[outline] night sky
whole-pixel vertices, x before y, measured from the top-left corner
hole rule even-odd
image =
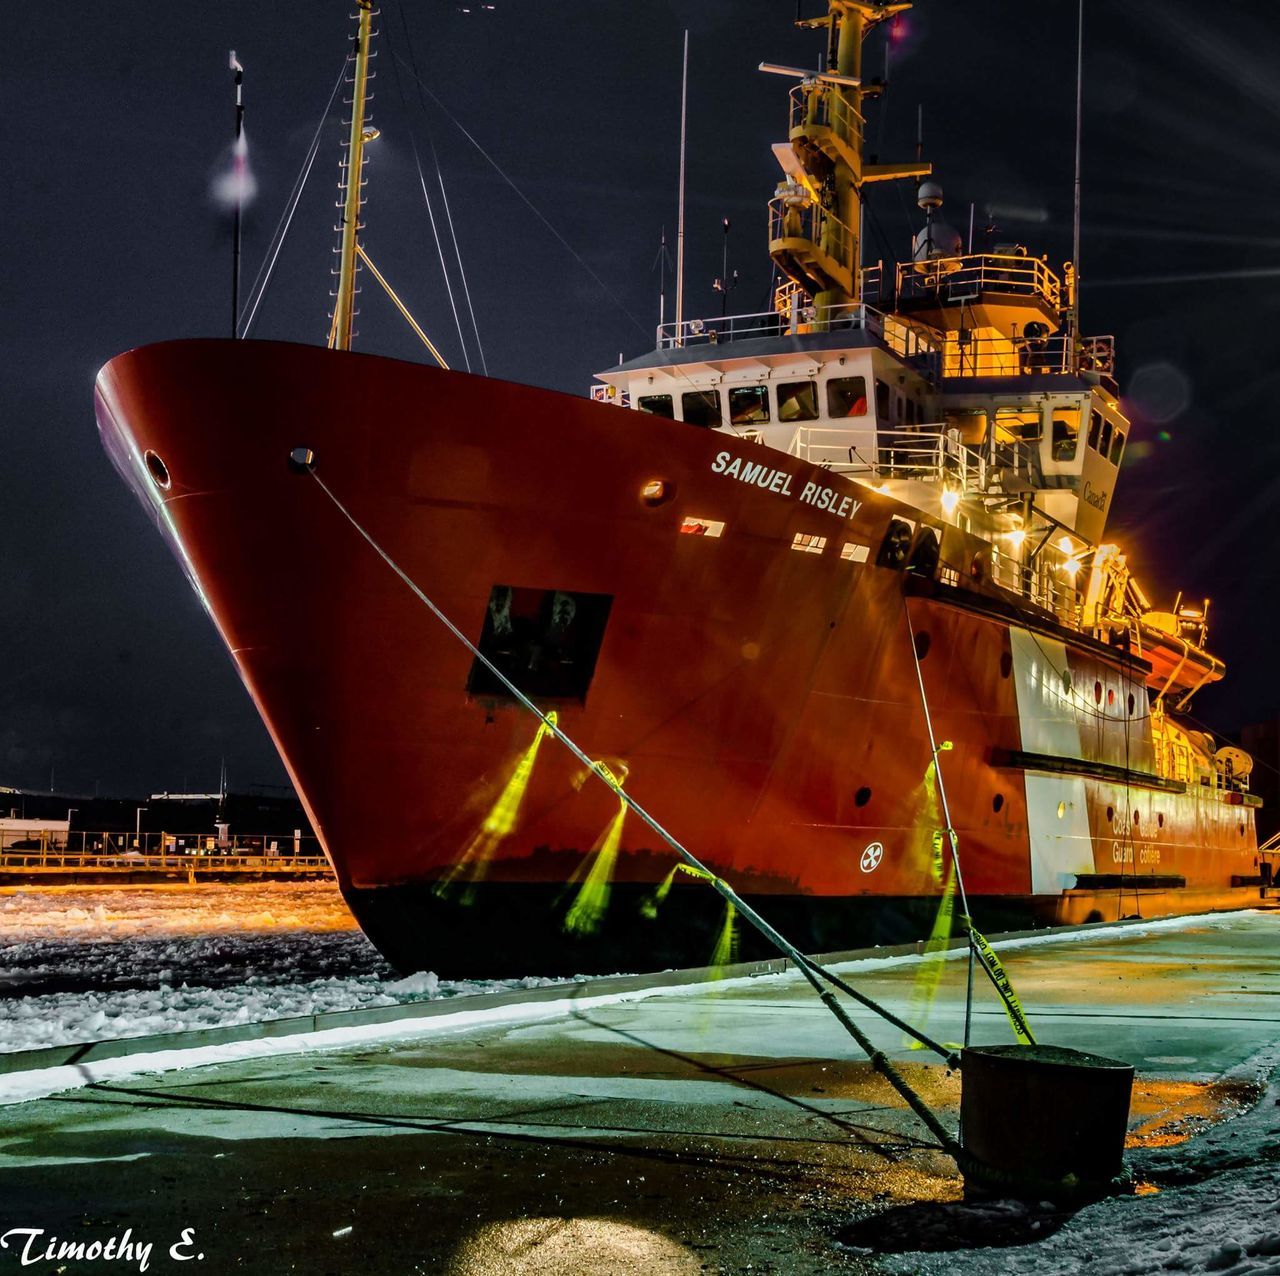
[[[109,5],[73,0],[25,21],[0,85],[10,140],[0,412],[4,441],[0,586],[0,784],[102,794],[215,787],[224,756],[233,787],[285,783],[283,770],[218,638],[162,542],[99,448],[92,414],[92,377],[118,351],[166,338],[226,333],[229,323],[229,233],[211,190],[227,162],[232,119],[229,48],[245,63],[250,159],[259,189],[246,221],[244,288],[252,282],[343,60],[352,26],[348,0]],[[464,362],[414,166],[415,139],[432,186],[438,149],[489,374],[584,394],[594,371],[653,346],[660,231],[675,245],[680,38],[691,29],[687,315],[718,314],[722,217],[731,218],[730,263],[742,276],[730,309],[764,310],[770,285],[764,208],[780,174],[768,145],[785,137],[787,81],[755,71],[760,60],[815,66],[822,38],[793,29],[794,0],[496,0],[493,10],[435,0],[387,0],[381,17],[365,246],[456,367]],[[1254,3],[1205,8],[1188,0],[1087,0],[1083,311],[1085,331],[1116,334],[1124,402],[1136,421],[1111,526],[1157,605],[1169,606],[1177,589],[1213,599],[1211,646],[1228,662],[1228,683],[1199,697],[1196,714],[1224,730],[1276,713],[1280,696],[1272,655],[1277,576],[1273,512],[1280,486],[1273,394],[1280,384],[1276,292],[1280,10]],[[1073,0],[921,0],[893,41],[888,103],[870,105],[869,135],[883,162],[913,158],[917,102],[924,105],[926,151],[948,196],[944,215],[966,229],[969,209],[1056,264],[1070,254],[1076,10]],[[252,336],[324,342],[340,127],[334,113]],[[867,258],[905,254],[919,219],[910,185],[876,188]],[[416,360],[426,353],[367,281],[357,347]],[[429,97],[420,104],[410,66],[573,250],[569,251]],[[868,70],[881,70],[883,38],[873,38]]]

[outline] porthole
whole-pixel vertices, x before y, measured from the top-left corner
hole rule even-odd
[[[866,806],[870,800],[872,795],[872,791],[870,787],[862,786],[857,791],[854,798],[856,806],[860,808]]]
[[[1114,808],[1109,805],[1106,809],[1106,818],[1111,823],[1114,819]]]
[[[156,452],[148,449],[144,455],[145,464],[149,474],[157,486],[163,490],[168,490],[171,485],[171,477],[166,465]]]
[[[929,633],[925,631],[920,631],[915,635],[914,644],[917,658],[922,660],[928,655],[931,645],[931,637]]]
[[[1010,652],[1006,651],[1001,654],[1000,663],[1000,671],[1002,678],[1010,678],[1012,670],[1012,657]]]
[[[641,489],[641,501],[652,508],[665,504],[676,495],[676,485],[672,482],[660,479],[651,479],[644,484]]]
[[[1240,823],[1238,827],[1240,835],[1244,837],[1246,830],[1244,823]]]
[[[1128,715],[1133,717],[1136,704],[1134,695],[1131,692],[1128,697],[1127,705],[1128,709]]]
[[[1158,827],[1163,828],[1164,826],[1164,817],[1162,813],[1157,813],[1157,821]]]
[[[1061,820],[1065,818],[1066,810],[1066,805],[1065,801],[1060,801],[1057,806],[1057,818]]]
[[[1137,809],[1132,812],[1132,822],[1135,826],[1139,824],[1140,820],[1140,813]]]
[[[1002,809],[1005,800],[1003,794],[998,793],[993,796],[992,805],[993,811],[998,813]]]
[[[1115,694],[1114,689],[1109,688],[1107,691],[1107,702],[1109,707],[1114,705],[1115,701]]]
[[[1095,700],[1096,703],[1101,703],[1103,692],[1103,688],[1100,681],[1096,681],[1094,690]]]
[[[1061,676],[1062,687],[1065,694],[1071,695],[1073,685],[1070,670],[1063,669]]]

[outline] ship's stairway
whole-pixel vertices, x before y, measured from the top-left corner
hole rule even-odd
[[[790,93],[791,108],[789,138],[799,160],[808,171],[820,171],[824,165],[843,165],[856,174],[862,167],[861,154],[865,121],[851,101],[831,85],[815,81],[807,81],[795,86]]]
[[[854,232],[832,211],[816,200],[805,186],[796,182],[783,183],[769,207],[770,220],[769,251],[778,268],[812,294],[835,291],[851,296],[854,290],[853,271],[847,263],[853,260],[855,243]]]

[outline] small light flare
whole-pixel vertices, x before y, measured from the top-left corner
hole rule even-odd
[[[1070,555],[1073,553],[1073,542],[1069,536],[1064,535],[1058,539],[1057,545],[1063,554]]]
[[[941,506],[944,514],[949,516],[955,513],[960,501],[960,493],[956,490],[952,488],[945,488],[942,493],[941,498]]]
[[[1013,548],[1020,548],[1024,543],[1026,539],[1026,530],[1021,528],[1017,528],[1006,534]]]
[[[1081,560],[1074,556],[1070,556],[1062,563],[1062,569],[1065,575],[1072,579],[1076,577],[1082,565]]]
[[[219,208],[226,212],[234,212],[237,207],[246,208],[252,203],[257,192],[257,182],[249,162],[247,132],[242,131],[230,150],[230,164],[214,178],[211,191],[212,198]]]

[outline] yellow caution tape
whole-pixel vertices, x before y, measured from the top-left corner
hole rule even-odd
[[[962,916],[961,921],[972,941],[977,954],[990,974],[994,985],[1003,1003],[1015,1036],[1020,1043],[1032,1045],[1036,1043],[1019,1000],[1010,980],[999,959],[986,938],[973,925],[970,917]]]

